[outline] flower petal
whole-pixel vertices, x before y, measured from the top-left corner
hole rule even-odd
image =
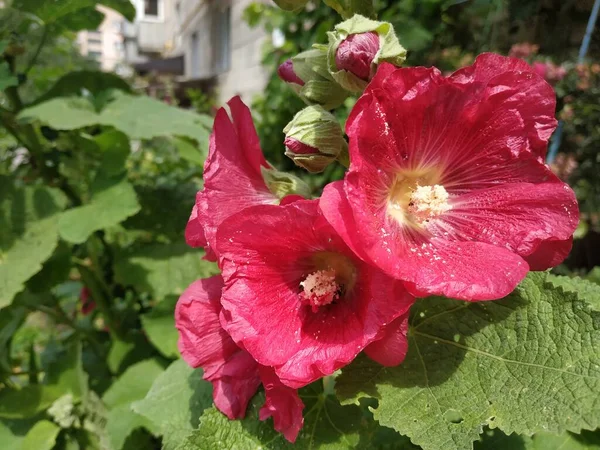
[[[222,299],[223,307],[222,324],[237,343],[247,350],[260,364],[273,366],[282,383],[293,388],[299,388],[346,365],[369,343],[380,337],[381,328],[406,311],[414,300],[406,291],[401,282],[394,280],[358,259],[326,222],[320,220],[316,201],[298,201],[283,207],[259,206],[250,208],[224,222],[219,229],[217,243],[222,260],[223,274],[226,284]],[[310,307],[302,302],[299,295],[300,283],[315,270],[311,259],[315,254],[325,252],[339,255],[350,260],[357,273],[356,282],[351,291],[337,302],[313,312]]]
[[[246,207],[259,204],[273,204],[278,202],[278,198],[271,193],[266,185],[261,173],[261,167],[268,167],[260,148],[249,110],[237,96],[229,102],[233,118],[232,121],[223,107],[219,110],[215,118],[213,130],[210,139],[209,153],[204,168],[204,189],[196,196],[196,205],[199,221],[203,227],[208,246],[206,248],[208,257],[212,254],[209,247],[214,250],[217,227],[224,219]]]
[[[385,366],[391,367],[399,365],[404,359],[408,350],[408,342],[407,338],[408,326],[408,313],[394,320],[394,321],[386,327],[382,339],[376,341],[368,345],[365,349],[367,356],[376,362]]]
[[[529,148],[536,156],[545,157],[548,142],[557,124],[555,117],[556,99],[553,88],[531,66],[521,59],[507,57],[491,53],[485,53],[478,56],[473,65],[459,70],[449,77],[453,82],[466,85],[481,84],[497,92],[492,98],[499,106],[518,110],[525,123],[525,129],[529,142]]]
[[[221,326],[219,319],[221,306],[219,301],[223,284],[222,279],[219,275],[196,281],[187,288],[178,301],[175,313],[176,326],[179,331],[178,347],[185,361],[192,367],[202,367],[204,371],[204,378],[213,384],[213,397],[216,407],[231,419],[243,417],[248,403],[260,384],[257,364],[247,352],[237,346]]]
[[[294,443],[304,422],[302,411],[304,408],[304,404],[298,395],[297,390],[288,387],[282,384],[271,367],[260,366],[259,369],[261,380],[265,390],[266,397],[264,406],[259,410],[259,419],[263,421],[270,417],[273,417],[274,429],[283,434],[286,439]]]
[[[565,240],[547,240],[542,242],[531,254],[524,256],[525,261],[529,264],[531,270],[536,271],[543,271],[556,266],[563,262],[569,254],[572,248],[573,242],[573,238],[571,237]]]

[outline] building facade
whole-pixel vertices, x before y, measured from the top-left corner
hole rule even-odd
[[[89,57],[98,61],[102,70],[107,71],[119,71],[119,65],[125,60],[124,41],[122,31],[125,20],[121,15],[109,8],[99,5],[98,9],[106,16],[98,29],[93,31],[82,31],[78,33],[77,40],[81,53]]]
[[[239,93],[247,102],[264,89],[269,76],[261,65],[262,47],[268,36],[262,29],[250,29],[242,18],[244,9],[254,0],[134,0],[137,13],[135,22],[124,26],[125,60],[141,72],[173,73],[178,84],[193,86],[213,85],[220,104]]]

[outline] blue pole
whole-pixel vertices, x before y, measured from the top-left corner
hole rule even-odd
[[[578,60],[578,64],[583,63],[588,52],[591,39],[598,16],[600,9],[600,0],[595,0],[590,17],[589,18],[584,37],[579,51]],[[559,121],[558,126],[552,138],[546,160],[547,164],[550,164],[554,161],[562,140],[563,122]]]
[[[600,0],[596,0],[593,6],[591,14],[589,18],[587,26],[585,35],[580,48],[578,59],[579,64],[583,63],[588,51],[591,39],[593,32],[598,16],[600,9]]]

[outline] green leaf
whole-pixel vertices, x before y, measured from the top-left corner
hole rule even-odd
[[[140,208],[133,187],[123,176],[119,178],[102,178],[96,181],[92,189],[92,197],[89,203],[69,210],[63,214],[59,222],[60,237],[69,242],[79,244],[85,242],[95,231],[114,226],[138,212]]]
[[[579,435],[567,432],[560,435],[544,432],[538,433],[532,437],[523,436],[512,434],[508,436],[497,429],[492,430],[486,430],[482,435],[479,441],[475,441],[474,450],[600,450],[600,434],[597,432],[585,431]]]
[[[178,152],[180,157],[200,166],[202,166],[206,157],[206,153],[201,151],[197,146],[182,138],[174,137],[173,141]]]
[[[131,436],[133,436],[135,430],[142,429],[147,429],[153,434],[160,435],[160,427],[145,417],[132,411],[130,404],[124,404],[110,410],[107,417],[106,430],[108,434],[111,445],[114,450],[122,450],[120,449],[130,450],[130,447],[126,444]]]
[[[113,408],[125,404],[129,404],[137,400],[143,399],[146,395],[151,387],[153,382],[163,371],[163,367],[156,359],[149,359],[138,363],[128,368],[111,386],[104,394],[102,399],[108,408]]]
[[[276,450],[283,449],[323,449],[334,450],[351,449],[372,450],[385,448],[389,450],[404,450],[415,449],[407,439],[390,430],[386,430],[371,419],[365,409],[354,405],[341,406],[333,394],[327,395],[323,392],[322,382],[316,382],[300,391],[300,395],[305,405],[304,412],[304,425],[295,443],[291,444],[280,434],[274,430],[272,420],[259,421],[259,411],[265,400],[263,392],[253,398],[244,420],[230,420],[214,407],[206,410],[200,418],[200,427],[188,436],[176,450],[188,450],[209,449],[213,450],[250,449]]]
[[[206,117],[168,105],[163,102],[144,96],[133,96],[115,91],[112,99],[100,113],[95,112],[93,105],[87,100],[82,98],[55,98],[23,110],[18,117],[23,122],[38,120],[47,124],[53,128],[61,130],[71,130],[94,125],[100,125],[111,126],[121,131],[133,139],[150,139],[163,136],[183,136],[194,139],[198,142],[203,153],[207,151],[209,131],[206,126]]]
[[[157,301],[161,301],[169,294],[181,294],[185,288],[195,280],[213,275],[218,272],[215,265],[201,259],[203,252],[190,249],[183,241],[171,244],[164,244],[148,245],[138,250],[118,255],[115,265],[115,276],[120,283],[132,286],[139,290],[151,293]]]
[[[577,277],[571,277],[548,274],[548,280],[553,286],[562,288],[566,292],[570,292],[578,295],[579,298],[585,301],[596,311],[600,311],[600,285],[590,281]]]
[[[30,279],[27,283],[28,290],[35,294],[41,294],[45,293],[58,284],[67,281],[69,276],[71,267],[72,249],[65,243],[61,241],[53,254],[43,265],[41,270]]]
[[[151,232],[157,235],[165,236],[171,241],[180,241],[194,203],[195,195],[198,189],[194,183],[180,183],[175,186],[145,185],[136,185],[135,188],[141,208],[140,212],[126,220],[123,226],[129,230],[138,230],[144,232]]]
[[[123,339],[113,336],[111,349],[107,358],[107,363],[112,373],[119,373],[125,370],[130,366],[141,361],[149,358],[156,354],[153,346],[149,344],[147,338],[138,330],[131,330]]]
[[[136,364],[127,369],[104,394],[103,400],[109,410],[106,427],[112,445],[115,450],[120,450],[133,431],[138,428],[146,428],[158,434],[161,430],[147,418],[132,411],[131,406],[132,402],[143,399],[146,395],[157,377],[163,372],[163,366],[153,359],[149,359]]]
[[[42,269],[42,263],[51,256],[58,243],[58,226],[59,212],[66,206],[66,199],[62,193],[55,189],[40,187],[32,187],[16,188],[12,180],[0,176],[0,308],[9,304],[14,296],[23,289],[26,281]]]
[[[32,417],[45,410],[64,394],[63,389],[55,385],[50,386],[46,385],[29,385],[19,390],[7,389],[0,391],[0,418],[15,419],[23,419]]]
[[[125,134],[116,130],[109,130],[95,137],[94,140],[103,153],[100,171],[109,176],[115,176],[125,172],[125,163],[131,152],[129,140]]]
[[[61,429],[55,424],[47,420],[42,420],[38,422],[30,429],[22,443],[22,449],[48,450],[52,450],[56,443],[56,439]]]
[[[576,432],[600,426],[600,356],[597,351],[600,344],[600,316],[575,294],[565,292],[546,281],[546,273],[531,273],[512,294],[499,301],[470,303],[438,298],[421,299],[413,306],[409,338],[409,352],[403,364],[394,368],[385,368],[365,358],[359,358],[344,370],[338,380],[338,396],[346,402],[352,402],[363,396],[377,397],[380,403],[373,416],[382,424],[394,428],[425,449],[470,449],[485,425],[511,433],[530,435],[543,431],[558,433],[568,430]]]
[[[12,305],[0,310],[0,373],[4,372],[7,373],[11,372],[10,358],[10,351],[9,344],[14,335],[24,322],[27,315],[26,309],[15,305]]]
[[[68,15],[75,13],[82,9],[86,8],[93,7],[98,3],[113,9],[121,14],[130,21],[133,21],[135,14],[135,9],[132,3],[128,0],[62,0],[58,1],[36,0],[14,0],[12,4],[13,8],[34,14],[47,24],[56,22]]]
[[[83,367],[81,341],[75,343],[70,345],[59,358],[48,367],[47,382],[60,390],[61,395],[68,393],[72,394],[74,400],[77,401],[87,396],[88,390],[88,376]]]
[[[12,75],[9,68],[8,63],[2,62],[0,65],[0,91],[4,91],[7,88],[13,86],[18,86],[18,79]]]
[[[95,112],[94,107],[90,101],[84,98],[71,97],[67,98],[56,98],[25,109],[19,114],[18,119],[25,122],[34,120],[38,120],[47,124],[54,129],[63,130],[73,130],[84,127],[99,124],[101,121],[100,115]]]
[[[2,443],[2,450],[25,450],[22,444],[26,434],[31,428],[34,423],[30,420],[0,420],[0,443]]]
[[[166,371],[157,378],[145,398],[132,404],[133,411],[145,417],[158,426],[163,437],[163,450],[169,450],[175,448],[189,433],[197,427],[199,418],[202,412],[212,404],[212,388],[210,384],[202,379],[202,371],[198,369],[192,369],[182,360],[177,360],[168,367]]]
[[[164,301],[156,305],[151,312],[141,316],[143,328],[151,343],[165,356],[169,358],[179,358],[179,353],[177,345],[178,337],[178,333],[175,327],[174,311],[177,300],[176,296],[166,297]]]
[[[126,92],[132,92],[127,82],[115,74],[104,72],[88,70],[70,72],[60,78],[47,92],[37,99],[34,104],[39,104],[57,97],[62,97],[79,96],[86,91],[95,95],[109,89],[117,89]]]

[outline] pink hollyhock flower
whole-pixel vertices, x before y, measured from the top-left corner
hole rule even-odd
[[[350,114],[346,130],[350,140],[350,168],[343,181],[332,183],[325,188],[320,205],[326,217],[353,250],[394,277],[403,280],[411,293],[418,296],[437,294],[467,300],[485,300],[501,298],[511,292],[530,269],[542,270],[562,262],[570,250],[572,235],[578,223],[578,206],[573,191],[543,164],[547,142],[556,124],[554,117],[555,98],[552,88],[523,61],[492,54],[479,55],[473,66],[464,68],[445,78],[434,68],[397,69],[390,65],[382,66]]]
[[[301,200],[283,207],[257,206],[245,210],[222,223],[217,234],[217,245],[225,282],[222,298],[223,311],[221,315],[222,325],[237,343],[248,351],[260,364],[273,367],[282,383],[293,388],[299,388],[332,373],[350,362],[368,345],[384,337],[385,327],[408,310],[413,301],[400,282],[389,277],[379,270],[365,263],[354,254],[319,213],[317,201]],[[377,348],[370,355],[377,360]]]
[[[274,169],[265,159],[260,148],[259,140],[249,110],[239,97],[235,97],[228,102],[231,113],[231,119],[224,108],[219,109],[216,115],[210,140],[209,153],[204,166],[204,188],[196,195],[196,202],[188,222],[185,233],[187,244],[193,247],[204,247],[206,254],[205,258],[213,261],[217,261],[214,253],[216,230],[218,226],[224,219],[248,206],[263,204],[279,204],[280,198],[269,189],[264,177],[266,172]]]
[[[179,331],[178,347],[185,361],[192,367],[202,367],[204,371],[204,379],[212,382],[214,405],[230,419],[243,418],[248,404],[262,382],[265,388],[266,400],[259,413],[261,421],[273,416],[274,428],[283,434],[289,441],[294,442],[303,424],[302,410],[304,406],[296,391],[282,384],[275,374],[272,368],[260,366],[246,351],[237,346],[220,324],[219,317],[221,310],[220,300],[223,283],[221,276],[217,275],[210,278],[198,280],[190,285],[179,299],[175,310],[176,326]]]

